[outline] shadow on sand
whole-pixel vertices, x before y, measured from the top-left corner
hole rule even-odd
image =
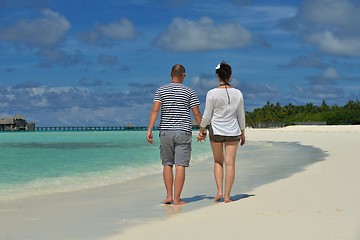
[[[197,195],[192,197],[187,198],[183,198],[181,199],[187,203],[191,203],[200,201],[206,199],[211,199],[211,200],[215,197],[211,196],[201,195]],[[237,201],[242,199],[252,197],[256,195],[254,194],[238,194],[234,196],[231,196],[231,200],[233,201]],[[218,202],[223,202],[224,199],[223,198]]]
[[[184,205],[178,205],[168,204],[164,204],[165,208],[166,206],[167,214],[169,215],[178,214],[183,212],[183,206],[186,206]],[[192,197],[186,198],[182,198],[183,201],[187,203],[186,205],[189,206],[188,204],[193,203],[201,201],[205,199],[213,200],[214,197],[210,196],[202,195],[197,195]],[[236,195],[231,197],[232,202],[233,201],[237,201],[246,198],[251,197],[256,195],[254,194],[238,194]],[[223,202],[223,198],[217,202]]]

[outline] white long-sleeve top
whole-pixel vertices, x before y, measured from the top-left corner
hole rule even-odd
[[[245,129],[245,119],[244,102],[243,95],[239,89],[226,87],[230,98],[230,105],[227,93],[225,88],[214,88],[207,92],[205,108],[202,120],[200,126],[205,127],[211,123],[214,135],[231,136],[237,136],[241,134],[241,130]]]

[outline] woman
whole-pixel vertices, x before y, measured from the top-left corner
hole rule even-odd
[[[220,201],[223,196],[225,203],[231,202],[230,195],[235,175],[235,162],[236,154],[239,142],[241,146],[245,144],[245,117],[243,96],[241,91],[231,86],[229,82],[232,74],[231,66],[225,62],[221,62],[216,68],[216,72],[219,82],[219,86],[207,92],[204,114],[201,121],[199,134],[197,138],[200,141],[205,139],[207,131],[206,128],[210,123],[209,132],[209,136],[214,159],[214,173],[217,189],[217,193],[214,199],[216,201]],[[224,162],[226,167],[225,176],[225,192],[223,192]]]

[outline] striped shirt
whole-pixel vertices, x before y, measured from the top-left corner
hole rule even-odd
[[[179,83],[174,83],[172,82],[159,88],[155,91],[154,101],[157,101],[161,103],[161,114],[159,130],[181,131],[185,131],[191,133],[192,129],[191,124],[191,119],[190,110],[194,107],[201,105],[198,98],[194,90]]]

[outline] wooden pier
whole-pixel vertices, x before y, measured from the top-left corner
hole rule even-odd
[[[50,127],[35,127],[35,131],[142,131],[147,130],[147,127],[139,126],[52,126]]]

